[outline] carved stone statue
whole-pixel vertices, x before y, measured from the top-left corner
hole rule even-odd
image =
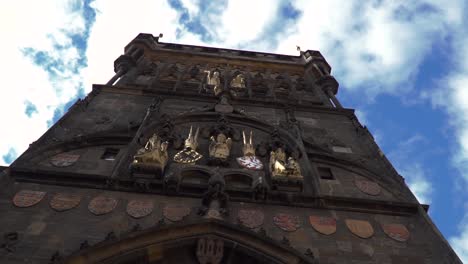
[[[275,151],[271,151],[270,156],[270,170],[273,180],[285,181],[292,180],[298,181],[302,181],[303,177],[301,173],[300,167],[298,162],[294,158],[290,157],[286,159],[286,155],[285,151],[281,148],[277,148]]]
[[[153,170],[157,170],[163,172],[168,160],[168,151],[167,153],[168,141],[162,142],[161,140],[155,132],[148,140],[144,147],[140,148],[134,156],[132,164],[133,169]]]
[[[205,71],[206,74],[207,72],[207,83],[208,85],[213,87],[214,94],[217,96],[218,95],[222,92],[221,82],[220,80],[219,73],[218,71],[214,71],[211,75],[211,71]]]
[[[245,85],[245,81],[244,76],[242,73],[238,73],[235,78],[231,80],[230,86],[233,88],[238,88],[242,89],[246,87]]]
[[[167,150],[168,142],[161,142],[161,140],[156,133],[150,137],[145,146],[139,149],[134,157],[134,163],[154,163],[163,164],[163,167],[167,163],[168,157]]]
[[[184,149],[178,152],[174,157],[174,161],[180,163],[186,163],[193,164],[197,161],[201,159],[203,156],[199,153],[196,150],[198,146],[198,140],[199,130],[198,126],[194,135],[193,133],[193,129],[191,125],[190,129],[189,134],[184,143]]]
[[[225,134],[221,133],[219,133],[215,139],[213,135],[211,138],[211,142],[209,146],[209,154],[211,158],[214,158],[222,160],[226,160],[229,158],[232,142],[231,138],[228,138]]]

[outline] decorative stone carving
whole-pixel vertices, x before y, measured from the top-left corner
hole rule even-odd
[[[378,183],[375,182],[362,179],[358,178],[360,179],[355,179],[354,183],[359,190],[367,194],[375,196],[379,195],[381,191],[381,189]]]
[[[397,241],[403,242],[408,240],[410,235],[410,234],[408,230],[404,225],[400,224],[382,224],[382,228],[387,235],[391,238]]]
[[[280,213],[278,214],[277,214],[273,217],[273,221],[275,225],[284,231],[289,232],[293,232],[297,230],[300,226],[299,218],[297,216],[288,214]]]
[[[178,152],[174,157],[174,161],[180,163],[189,164],[193,164],[197,161],[201,159],[203,156],[199,153],[196,150],[198,146],[198,140],[199,130],[198,126],[194,135],[193,133],[193,129],[191,125],[189,134],[184,144],[184,149]]]
[[[153,206],[153,201],[146,199],[142,200],[132,200],[128,202],[126,210],[128,214],[134,218],[141,218],[146,216],[152,213],[154,205]]]
[[[374,233],[373,227],[372,226],[368,221],[351,219],[346,219],[345,221],[346,225],[351,232],[361,238],[370,238]]]
[[[46,192],[37,191],[25,190],[21,190],[23,191],[19,191],[14,197],[13,200],[13,204],[18,207],[29,207],[37,204],[45,197],[46,193]]]
[[[76,207],[80,204],[81,198],[79,195],[66,193],[59,193],[55,195],[54,195],[50,202],[50,206],[55,210],[61,212],[61,211],[65,211]]]
[[[318,232],[325,235],[330,235],[336,232],[336,219],[331,217],[318,216],[314,216],[313,215],[309,216],[309,221],[313,228]]]
[[[208,190],[203,194],[202,202],[202,206],[200,208],[198,213],[201,215],[205,215],[210,210],[220,211],[218,212],[223,215],[228,215],[228,205],[229,197],[225,190],[225,184],[224,177],[220,174],[218,170],[209,180],[208,184],[209,184]],[[212,208],[216,200],[217,204],[217,207]]]
[[[240,209],[238,213],[238,219],[241,224],[251,229],[259,227],[263,224],[264,220],[264,215],[262,211],[258,210],[252,210]]]
[[[158,170],[162,173],[163,172],[168,160],[168,151],[167,153],[168,141],[162,142],[161,140],[155,132],[149,139],[145,145],[145,146],[139,149],[134,157],[132,164],[132,168],[138,168]]]
[[[113,198],[109,197],[102,196],[98,196],[91,200],[91,201],[88,206],[89,211],[95,215],[101,215],[106,214],[112,212],[117,205],[117,200]]]
[[[207,84],[208,86],[213,88],[213,91],[216,96],[222,93],[223,89],[221,86],[220,75],[221,74],[217,71],[212,71],[214,72],[208,71],[204,71],[207,75]]]
[[[246,136],[244,131],[242,132],[243,138],[243,157],[238,157],[236,161],[240,164],[239,165],[247,169],[254,170],[262,170],[263,168],[263,164],[259,158],[255,156],[255,147],[253,143],[253,131],[250,131],[250,138],[247,140]]]
[[[232,79],[230,85],[232,88],[236,88],[243,89],[246,87],[245,84],[245,79],[243,74],[241,73],[239,73]]]
[[[184,205],[176,205],[172,204],[170,205],[166,205],[163,210],[163,216],[173,222],[177,222],[183,220],[184,218],[185,217],[189,215],[191,210],[190,208]]]
[[[54,156],[50,159],[50,163],[55,166],[58,167],[67,167],[73,165],[79,159],[80,155],[76,154],[65,153],[61,153]]]
[[[286,154],[282,147],[270,152],[270,170],[273,181],[289,181],[289,180],[302,182],[303,178],[301,172],[300,167],[298,163],[294,158],[290,157],[286,159]]]
[[[232,144],[232,139],[228,137],[224,134],[223,133],[219,133],[216,137],[212,136],[210,139],[209,152],[210,157],[213,159],[218,159],[222,161],[226,161],[229,157]]]
[[[206,236],[208,237],[203,237],[198,240],[196,254],[198,260],[200,264],[219,264],[223,258],[224,250],[224,243],[222,239],[210,236]]]

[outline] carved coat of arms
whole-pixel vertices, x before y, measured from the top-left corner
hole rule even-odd
[[[79,159],[80,155],[77,154],[61,153],[54,156],[50,159],[50,163],[55,166],[58,167],[67,167],[72,165]]]
[[[273,219],[274,224],[280,228],[281,229],[287,232],[291,232],[295,231],[300,227],[300,223],[298,217],[292,215],[280,213],[274,216]]]
[[[140,200],[132,200],[128,202],[126,210],[129,215],[135,218],[141,218],[146,216],[152,213],[154,205],[153,206],[153,201],[146,199],[142,199]]]
[[[255,146],[253,142],[253,131],[250,131],[250,136],[248,137],[246,136],[245,131],[242,131],[243,139],[243,146],[242,150],[244,155],[245,156],[236,158],[237,161],[239,165],[245,168],[252,170],[262,170],[263,168],[263,164],[259,158],[255,156]]]
[[[241,209],[238,213],[238,219],[241,224],[251,229],[256,228],[262,225],[264,221],[264,213],[259,210],[254,210]]]
[[[61,212],[61,211],[65,211],[76,207],[80,204],[81,198],[79,195],[66,193],[59,193],[55,195],[54,195],[50,202],[50,206],[55,210]]]
[[[263,164],[259,158],[255,156],[242,156],[244,157],[240,157],[236,158],[237,161],[239,165],[247,169],[254,170],[262,170],[263,168]]]
[[[313,215],[309,216],[309,221],[313,228],[318,232],[325,235],[330,235],[336,232],[336,219],[331,217],[318,216],[314,216]]]
[[[410,235],[410,234],[408,230],[404,225],[400,224],[382,224],[382,228],[387,235],[391,238],[397,241],[403,242],[408,240]]]
[[[166,205],[163,210],[163,213],[164,217],[173,222],[181,221],[185,217],[189,215],[191,211],[189,207],[182,205]]]
[[[345,221],[346,225],[351,232],[359,237],[364,238],[370,238],[374,233],[373,227],[372,226],[368,221],[351,219],[346,219]]]
[[[46,192],[37,191],[25,190],[24,190],[17,192],[13,199],[13,204],[18,207],[29,207],[38,204],[44,197],[46,193]]]
[[[356,187],[363,192],[370,195],[374,195],[375,196],[380,194],[381,190],[381,189],[378,183],[371,181],[360,179],[356,179],[355,182]]]
[[[115,198],[103,196],[98,196],[91,200],[91,201],[88,206],[89,211],[94,214],[97,215],[101,215],[109,213],[115,208],[117,204],[117,200]]]

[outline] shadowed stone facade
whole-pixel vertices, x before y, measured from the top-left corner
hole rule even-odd
[[[426,214],[428,207],[419,203],[376,144],[368,130],[359,123],[352,109],[344,108],[336,98],[338,83],[331,74],[331,68],[318,51],[306,51],[294,56],[164,43],[150,34],[140,34],[125,47],[125,53],[114,62],[115,74],[106,85],[95,85],[85,99],[77,101],[66,114],[9,167],[0,170],[0,182],[3,186],[0,198],[1,263],[322,263],[462,263]]]

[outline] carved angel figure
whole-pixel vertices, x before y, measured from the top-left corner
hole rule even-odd
[[[156,165],[162,169],[164,168],[168,160],[168,154],[167,152],[168,142],[161,142],[161,140],[155,132],[149,139],[145,145],[145,146],[139,149],[134,157],[133,163],[140,163]]]
[[[231,80],[230,85],[233,88],[245,88],[245,81],[244,76],[241,72],[240,74],[237,74],[235,78]]]
[[[225,160],[229,157],[231,148],[232,142],[231,138],[227,138],[223,133],[219,133],[215,139],[213,135],[211,138],[211,142],[209,146],[209,151],[210,157]]]
[[[222,91],[221,83],[220,80],[219,73],[218,71],[214,71],[211,75],[211,71],[205,71],[206,74],[207,72],[207,84],[211,86],[213,86],[213,90],[215,95],[219,95]]]

